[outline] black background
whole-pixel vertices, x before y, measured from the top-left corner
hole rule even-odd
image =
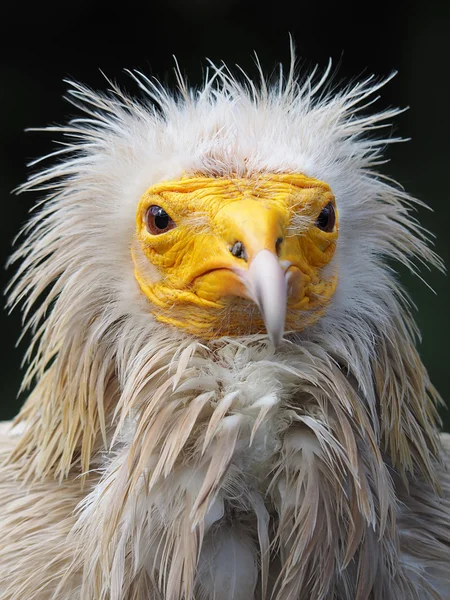
[[[391,161],[382,167],[383,171],[401,182],[408,191],[427,202],[435,212],[419,211],[421,223],[437,235],[436,250],[450,265],[448,240],[450,188],[450,84],[449,59],[450,3],[417,1],[384,3],[366,2],[305,3],[282,0],[265,4],[256,1],[212,0],[104,3],[81,0],[75,3],[17,3],[1,9],[0,28],[0,193],[2,210],[0,221],[0,259],[3,266],[11,250],[12,239],[26,219],[28,210],[37,198],[31,194],[16,196],[10,192],[27,177],[26,162],[50,151],[54,147],[50,134],[24,133],[25,128],[64,122],[74,114],[74,109],[61,99],[66,89],[63,78],[75,79],[97,89],[108,87],[99,69],[133,93],[136,87],[123,70],[135,68],[174,85],[173,54],[193,85],[201,83],[209,58],[215,62],[225,61],[231,68],[236,62],[255,76],[254,50],[267,73],[272,72],[278,62],[289,63],[289,33],[293,38],[303,69],[308,70],[317,64],[323,69],[331,57],[341,80],[347,80],[374,74],[384,76],[397,69],[400,73],[382,91],[382,97],[375,107],[410,106],[410,110],[397,118],[394,133],[413,140],[390,148],[388,155]],[[437,272],[423,274],[438,295],[434,295],[423,283],[402,272],[402,279],[418,305],[417,318],[424,337],[420,351],[436,386],[448,401],[449,370],[447,349],[450,333],[448,311],[450,297],[448,279]],[[20,363],[26,343],[14,348],[22,326],[19,312],[8,316],[4,310],[0,317],[1,346],[1,375],[0,418],[10,418],[16,413],[22,399],[16,398],[21,376]],[[2,270],[0,283],[3,290],[11,274]],[[450,423],[447,412],[442,411],[449,429]]]

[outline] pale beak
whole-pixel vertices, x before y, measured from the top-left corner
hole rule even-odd
[[[269,338],[276,348],[283,339],[288,291],[287,286],[286,262],[279,259],[279,247],[283,242],[288,215],[279,207],[274,206],[270,207],[254,199],[244,198],[232,203],[221,209],[216,218],[225,233],[225,244],[233,244],[230,250],[232,255],[238,259],[227,266],[238,276],[240,285],[235,291],[236,295],[241,295],[254,302],[258,307],[264,322]],[[244,267],[242,260],[246,263]]]
[[[247,297],[257,305],[264,321],[269,338],[275,347],[279,346],[283,338],[285,323],[287,299],[287,277],[276,255],[267,249],[261,249],[251,261],[248,270],[239,272],[240,278],[245,287]]]

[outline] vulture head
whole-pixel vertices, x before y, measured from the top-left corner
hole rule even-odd
[[[408,298],[393,269],[395,261],[415,272],[418,263],[442,267],[412,209],[420,203],[378,171],[385,146],[396,141],[384,129],[400,111],[369,112],[378,91],[386,82],[371,77],[335,92],[329,72],[297,78],[293,69],[275,81],[236,79],[224,69],[214,69],[201,88],[192,90],[180,76],[176,93],[136,72],[131,74],[140,89],[140,99],[133,99],[114,84],[104,95],[72,82],[67,96],[82,114],[65,126],[48,128],[65,139],[43,170],[35,170],[21,191],[38,190],[43,199],[31,216],[12,261],[19,264],[10,292],[10,307],[21,303],[32,340],[26,355],[30,362],[23,386],[33,388],[17,420],[22,432],[8,460],[31,486],[54,481],[56,498],[70,481],[78,498],[68,516],[67,537],[72,555],[47,582],[57,598],[204,600],[430,598],[436,573],[447,568],[444,526],[435,532],[425,516],[421,522],[398,508],[409,504],[437,507],[441,458],[435,393],[415,347],[417,333]],[[433,555],[433,578],[421,559]]]

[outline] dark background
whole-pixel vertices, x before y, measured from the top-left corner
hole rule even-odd
[[[317,64],[323,69],[331,56],[342,80],[374,74],[384,76],[398,69],[399,74],[383,91],[376,108],[410,105],[411,109],[396,119],[395,134],[412,138],[411,142],[391,147],[388,154],[391,161],[381,169],[401,182],[409,192],[426,201],[435,212],[419,211],[421,223],[437,235],[436,250],[450,265],[448,237],[449,220],[450,138],[449,100],[450,88],[449,58],[450,3],[418,1],[381,3],[377,2],[336,2],[332,4],[282,0],[265,5],[259,1],[215,0],[170,0],[144,3],[122,2],[117,4],[80,0],[75,3],[16,3],[2,9],[0,20],[0,193],[2,209],[0,223],[0,259],[3,266],[11,250],[12,239],[26,219],[28,210],[36,199],[30,194],[15,197],[10,191],[26,179],[28,161],[53,149],[51,134],[24,133],[25,128],[65,122],[75,110],[62,99],[65,89],[64,78],[68,77],[102,89],[108,87],[99,69],[133,93],[136,87],[122,69],[135,68],[173,84],[173,54],[192,84],[200,84],[207,65],[206,56],[216,62],[225,61],[231,68],[236,62],[255,76],[253,50],[257,53],[264,68],[269,74],[280,61],[288,65],[290,32],[305,70]],[[424,284],[404,273],[401,277],[418,305],[417,318],[424,337],[419,350],[435,384],[446,399],[449,386],[448,343],[450,332],[448,315],[449,297],[449,279],[436,271],[423,274],[438,295],[433,294]],[[0,317],[1,347],[1,374],[0,419],[13,417],[22,401],[16,397],[21,377],[20,363],[26,343],[14,348],[21,328],[20,314],[16,312],[9,317],[4,310]],[[11,274],[2,270],[0,283],[3,290]],[[443,411],[448,430],[450,426],[448,414]]]

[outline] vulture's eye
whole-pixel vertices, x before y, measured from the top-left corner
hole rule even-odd
[[[323,208],[318,217],[315,223],[316,226],[323,231],[328,232],[332,232],[335,226],[336,220],[336,215],[334,207],[332,203],[330,202]]]
[[[146,213],[145,220],[146,227],[149,233],[156,235],[164,233],[176,227],[176,225],[173,220],[161,206],[153,205],[148,208]]]

